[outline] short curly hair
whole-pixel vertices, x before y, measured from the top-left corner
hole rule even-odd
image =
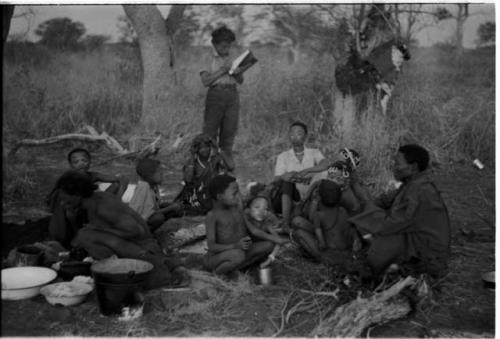
[[[212,37],[212,44],[217,44],[223,42],[227,42],[231,43],[235,41],[236,40],[234,32],[226,27],[225,25],[224,25],[213,31],[211,35]]]
[[[224,191],[228,188],[231,183],[236,181],[236,178],[226,174],[222,174],[214,177],[210,182],[208,186],[208,191],[210,196],[213,200],[217,200],[217,196],[220,194],[224,193]]]
[[[427,169],[430,159],[429,153],[426,149],[419,145],[415,144],[407,144],[399,147],[398,151],[403,154],[406,161],[409,164],[417,163],[418,168],[421,172]]]
[[[83,198],[89,198],[94,192],[98,186],[93,183],[91,177],[87,174],[79,172],[80,171],[71,170],[66,172],[57,180],[56,185],[56,189],[59,189],[68,194],[71,195],[79,196]]]

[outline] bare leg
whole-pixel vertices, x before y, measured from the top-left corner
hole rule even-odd
[[[322,261],[323,257],[321,252],[318,246],[315,236],[311,233],[302,229],[299,229],[294,232],[294,236],[296,240],[303,249],[311,256],[318,261]]]
[[[246,256],[244,262],[239,265],[236,269],[242,269],[264,258],[269,255],[272,251],[274,247],[274,243],[267,241],[260,241],[252,243],[251,247],[247,250],[245,254]]]
[[[208,255],[205,257],[204,264],[205,268],[209,270],[213,270],[217,274],[226,274],[231,272],[235,270],[239,265],[245,261],[245,251],[238,249],[234,249],[221,252],[214,255]]]
[[[282,213],[284,221],[283,222],[283,230],[287,233],[290,229],[291,218],[292,200],[290,196],[283,193],[282,198]]]

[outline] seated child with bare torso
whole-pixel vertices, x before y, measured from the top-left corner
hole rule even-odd
[[[280,221],[273,213],[269,211],[269,206],[268,197],[261,195],[251,196],[247,203],[247,207],[245,210],[245,220],[247,228],[254,238],[259,239],[265,239],[275,243],[273,250],[266,261],[260,264],[262,268],[269,266],[275,259],[280,249],[280,245],[285,244],[289,240],[279,236],[278,232],[280,228]]]
[[[355,229],[347,222],[348,216],[344,208],[339,205],[341,194],[341,189],[339,185],[330,180],[322,179],[318,185],[319,205],[317,210],[312,211],[308,218],[299,215],[292,220],[293,235],[295,239],[303,249],[311,256],[318,261],[337,264],[344,259],[331,257],[326,250],[346,250],[345,254],[349,255],[357,235]],[[337,255],[342,251],[336,251]]]
[[[204,260],[204,265],[206,269],[212,271],[217,274],[228,274],[240,269],[244,268],[266,257],[272,252],[274,245],[272,241],[253,241],[247,228],[240,202],[240,197],[238,185],[234,177],[227,175],[218,175],[212,179],[209,185],[208,190],[213,200],[213,207],[206,217],[206,228],[208,251]]]

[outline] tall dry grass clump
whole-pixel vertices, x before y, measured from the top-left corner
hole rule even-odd
[[[491,166],[494,162],[494,77],[495,57],[492,48],[466,52],[461,60],[456,60],[449,50],[438,48],[415,49],[413,57],[403,70],[394,93],[387,117],[382,117],[376,103],[371,100],[356,122],[352,134],[346,139],[334,114],[334,59],[328,55],[303,54],[302,59],[291,63],[287,51],[274,47],[261,47],[253,50],[260,62],[245,74],[245,83],[240,89],[240,125],[234,149],[253,163],[262,163],[270,171],[261,175],[271,179],[275,156],[288,147],[287,130],[290,122],[297,119],[306,122],[311,130],[309,144],[322,149],[326,155],[332,155],[342,147],[352,147],[360,151],[363,157],[362,174],[379,187],[390,177],[389,166],[391,156],[399,144],[407,142],[419,143],[429,149],[434,162],[444,164],[457,160],[470,160],[477,158]],[[140,118],[142,79],[139,51],[128,46],[112,45],[93,52],[61,53],[47,51],[35,45],[25,47],[22,53],[14,49],[20,46],[8,45],[4,60],[4,134],[6,142],[25,137],[40,138],[74,131],[80,123],[87,123],[104,130],[119,139],[145,130],[138,124]],[[194,47],[177,53],[171,105],[165,108],[165,114],[152,118],[157,129],[170,138],[182,132],[189,139],[201,131],[206,90],[198,77],[210,52],[209,48]],[[33,53],[40,54],[39,59],[33,57]]]

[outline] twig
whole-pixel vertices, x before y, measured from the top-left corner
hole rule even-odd
[[[285,314],[286,308],[290,299],[294,292],[291,292],[287,297],[284,303],[284,305],[281,311],[281,325],[277,332],[271,337],[275,337],[277,336],[284,330],[285,322]]]
[[[279,330],[278,326],[276,324],[269,315],[267,318],[268,318],[277,331]]]
[[[297,291],[314,295],[318,295],[325,296],[333,297],[338,300],[339,287],[336,290],[328,292],[326,291],[320,291],[316,292],[308,290],[302,289],[297,289]]]
[[[487,198],[486,197],[484,193],[480,187],[480,186],[476,184],[476,186],[478,189],[482,197],[486,204],[487,204],[490,208],[491,204]]]
[[[458,251],[460,251],[460,249],[466,250],[480,254],[489,254],[487,253],[492,251],[486,250],[478,249],[470,247],[464,246],[460,247],[456,246],[451,246],[452,249]]]

